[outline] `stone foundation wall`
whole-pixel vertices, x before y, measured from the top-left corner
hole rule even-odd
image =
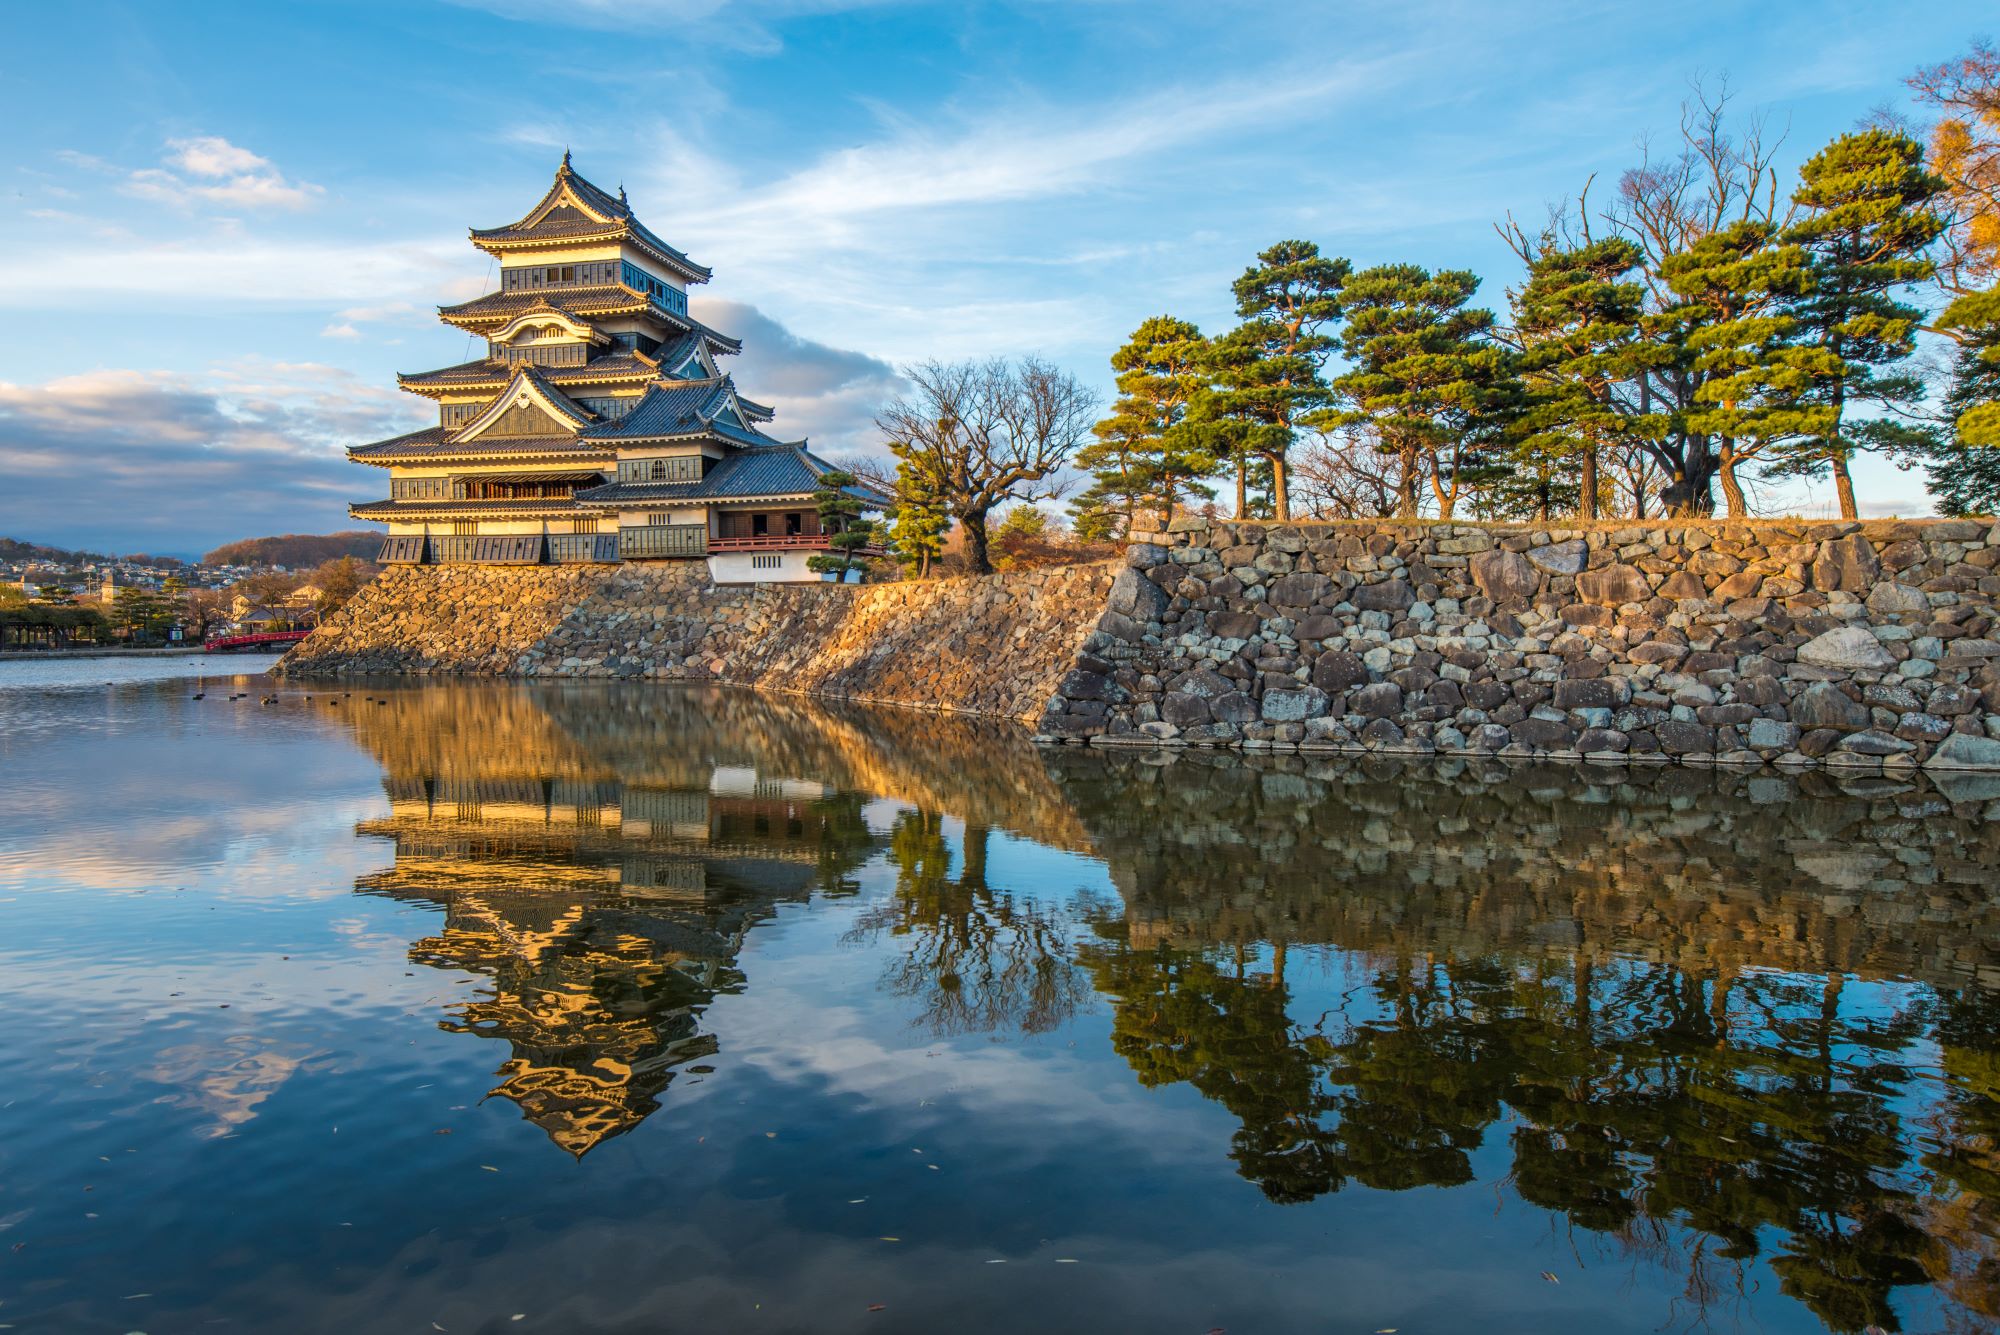
[[[1046,737],[1112,743],[1620,758],[1890,769],[2000,767],[2000,529],[1989,521],[1851,522],[1681,522],[1560,527],[1382,521],[1281,525],[1179,520],[1133,544],[1104,611],[1040,724]]]
[[[818,584],[716,586],[698,561],[607,567],[399,567],[388,570],[283,660],[278,670],[289,675],[455,674],[706,681],[1029,720],[1040,715],[1104,606],[1115,570],[1105,565],[1076,566],[966,579],[856,586]]]

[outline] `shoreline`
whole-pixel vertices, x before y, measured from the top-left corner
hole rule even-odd
[[[154,647],[123,649],[93,648],[89,649],[19,650],[0,651],[0,663],[52,661],[66,659],[113,659],[200,656],[214,652],[216,657],[222,656],[222,651],[208,651],[205,646],[159,646]]]

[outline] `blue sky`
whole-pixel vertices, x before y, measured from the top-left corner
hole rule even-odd
[[[343,447],[428,421],[427,404],[394,390],[393,374],[463,361],[468,338],[435,320],[434,306],[486,290],[490,267],[464,230],[513,220],[538,198],[566,145],[581,172],[611,189],[622,182],[647,224],[717,272],[696,310],[750,344],[732,368],[747,392],[780,408],[777,429],[836,456],[870,448],[872,413],[910,360],[1041,352],[1109,390],[1108,354],[1144,316],[1171,311],[1216,332],[1230,323],[1228,283],[1261,246],[1296,235],[1364,264],[1398,260],[1475,269],[1498,307],[1517,268],[1491,226],[1510,211],[1532,222],[1595,173],[1603,187],[1672,129],[1692,78],[1729,79],[1739,107],[1787,133],[1786,168],[1877,106],[1906,106],[1902,77],[1996,28],[1990,6],[1946,1],[1891,12],[1878,4],[1226,4],[1160,0],[966,6],[812,0],[507,0],[283,5],[195,2],[32,6],[14,12],[1,69],[0,299],[10,330],[0,368],[0,536],[190,553],[237,535],[345,528],[344,502],[384,491],[379,474],[344,463]],[[1865,510],[1914,514],[1927,507],[1920,478],[1869,462],[1860,471]]]

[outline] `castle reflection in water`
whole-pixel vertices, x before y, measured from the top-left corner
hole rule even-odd
[[[714,997],[753,985],[738,963],[745,936],[785,905],[856,896],[858,872],[879,865],[893,891],[855,906],[856,930],[894,942],[882,981],[934,1033],[1052,1031],[1095,1005],[1111,1013],[1111,1043],[1145,1085],[1186,1084],[1230,1111],[1238,1128],[1223,1153],[1274,1202],[1304,1202],[1356,1186],[1385,1190],[1472,1183],[1481,1148],[1506,1147],[1506,1188],[1620,1249],[1678,1268],[1704,1311],[1759,1257],[1830,1329],[1895,1328],[1894,1291],[1923,1285],[1964,1329],[1987,1329],[2000,1305],[2000,791],[1899,782],[1654,769],[1578,771],[1326,758],[1038,751],[1010,732],[912,713],[870,713],[734,692],[471,686],[319,698],[383,764],[391,814],[361,829],[394,842],[394,864],[357,888],[441,908],[441,930],[411,946],[411,959],[488,979],[485,996],[449,1012],[447,1028],[506,1044],[495,1091],[577,1156],[646,1119],[680,1071],[700,1071],[719,1046],[702,1017]],[[984,850],[994,831],[1104,860],[1119,898],[1058,909],[990,875]],[[1359,978],[1336,1013],[1294,1013],[1299,954]]]

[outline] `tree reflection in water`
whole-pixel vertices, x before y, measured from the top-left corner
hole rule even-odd
[[[1091,993],[1089,978],[1070,958],[1070,926],[1058,914],[1033,899],[988,885],[987,862],[992,830],[984,824],[967,824],[962,835],[959,874],[954,878],[942,813],[920,808],[897,814],[887,850],[897,875],[893,896],[865,911],[849,940],[870,940],[886,933],[899,947],[884,969],[884,987],[916,1002],[915,1024],[934,1035],[1047,1033],[1067,1024]]]
[[[1115,1050],[1144,1086],[1188,1085],[1235,1118],[1227,1156],[1274,1203],[1492,1181],[1566,1227],[1578,1248],[1678,1272],[1694,1322],[1745,1299],[1767,1274],[1832,1330],[1900,1329],[1896,1291],[1927,1285],[1956,1329],[1989,1329],[2000,1312],[2000,942],[1998,794],[1971,787],[1664,770],[1582,772],[1360,760],[1036,752],[1008,733],[947,720],[721,692],[505,689],[399,691],[349,723],[385,766],[393,814],[363,828],[394,840],[397,862],[362,888],[439,903],[446,925],[411,957],[485,975],[492,991],[445,1019],[446,1026],[510,1043],[499,1092],[574,1153],[647,1117],[678,1069],[726,1044],[703,1021],[713,996],[754,985],[737,963],[745,936],[782,906],[853,896],[877,868],[885,887],[859,897],[847,939],[883,953],[882,984],[932,1036],[1051,1034],[1073,1025],[1102,997]],[[1007,839],[1093,853],[1108,866],[1118,902],[995,874],[993,852]]]
[[[1144,1084],[1185,1081],[1238,1118],[1231,1158],[1275,1202],[1301,1202],[1354,1184],[1385,1190],[1470,1183],[1487,1137],[1505,1137],[1508,1185],[1522,1198],[1634,1255],[1681,1267],[1697,1316],[1742,1292],[1750,1259],[1765,1255],[1782,1288],[1835,1330],[1898,1329],[1895,1288],[1934,1282],[1966,1329],[1985,1329],[2000,1293],[1995,1245],[1996,999],[1967,980],[1993,974],[1989,869],[2000,829],[1977,802],[1953,804],[1909,786],[1808,787],[1786,803],[1746,800],[1744,779],[1719,775],[1617,784],[1609,811],[1585,783],[1550,790],[1546,776],[1417,770],[1395,775],[1356,764],[1177,764],[1057,758],[1125,897],[1124,918],[1103,919],[1084,954],[1098,988],[1115,999],[1114,1043]],[[1264,974],[1241,968],[1242,950],[1257,943],[1335,946],[1365,983],[1310,1027],[1290,1012],[1281,948]]]

